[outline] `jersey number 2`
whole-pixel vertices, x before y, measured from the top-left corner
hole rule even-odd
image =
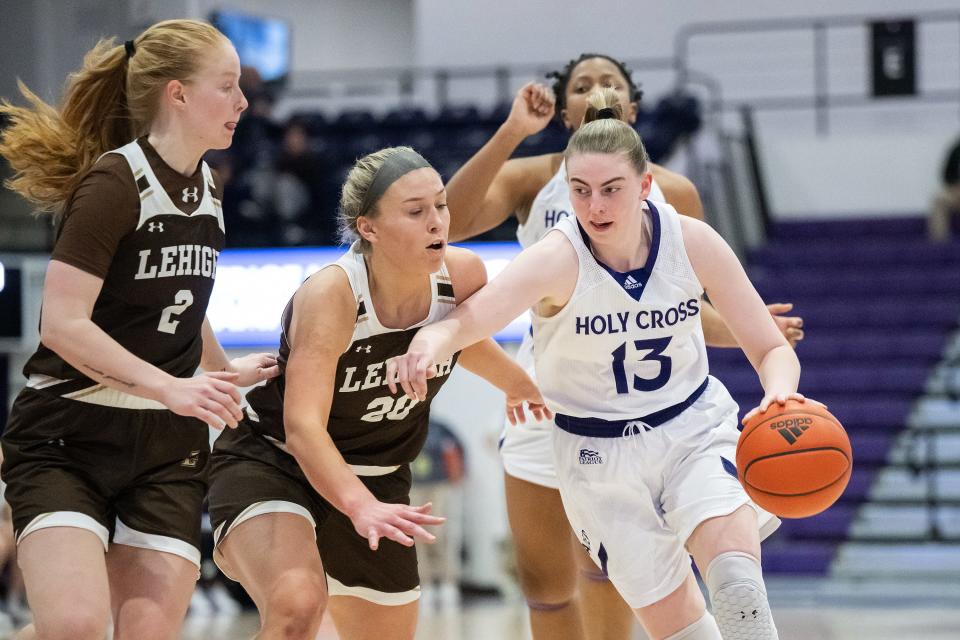
[[[662,355],[672,339],[671,337],[660,338],[634,341],[635,348],[639,351],[650,351],[640,361],[650,361],[659,363],[660,370],[657,376],[651,379],[644,379],[634,374],[632,383],[633,389],[643,392],[655,391],[666,385],[670,378],[672,367],[671,357]],[[618,394],[627,394],[630,390],[628,386],[625,368],[626,350],[626,343],[623,343],[612,352],[613,360],[612,366]]]
[[[180,321],[170,319],[174,316],[177,316],[181,314],[189,307],[193,304],[193,296],[191,290],[180,290],[175,295],[175,304],[169,306],[163,309],[157,331],[174,334]]]

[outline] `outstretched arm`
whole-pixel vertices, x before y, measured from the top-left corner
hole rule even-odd
[[[545,407],[538,389],[523,369],[499,347],[494,340],[487,338],[462,350],[459,361],[463,367],[488,381],[506,394],[508,419],[514,425],[516,421],[525,422],[523,403],[527,402],[537,421],[551,415]],[[471,251],[456,247],[449,247],[445,260],[452,281],[457,302],[461,304],[487,284],[486,268],[481,259]]]
[[[490,337],[463,350],[458,361],[465,368],[491,383],[506,394],[506,405],[507,418],[512,425],[527,422],[523,406],[525,401],[535,420],[540,421],[552,418],[552,412],[547,408],[538,388],[523,368],[514,360]]]
[[[420,525],[442,523],[443,519],[429,515],[430,505],[417,507],[379,502],[348,466],[332,439],[327,429],[334,391],[338,359],[351,342],[356,312],[355,301],[345,273],[337,267],[328,267],[309,279],[295,296],[293,318],[289,334],[291,350],[285,373],[284,422],[287,446],[313,487],[335,507],[350,518],[358,534],[368,539],[371,549],[377,549],[381,536],[412,547],[414,537],[431,543],[435,538]]]
[[[392,392],[398,381],[410,398],[425,397],[427,375],[433,366],[461,349],[493,335],[526,310],[535,306],[548,315],[566,304],[574,290],[579,270],[578,260],[574,248],[562,233],[551,232],[545,238],[519,254],[496,278],[461,305],[442,321],[427,326],[419,330],[405,355],[389,360],[387,364],[387,379]]]

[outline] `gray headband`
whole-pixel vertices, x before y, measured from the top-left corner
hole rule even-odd
[[[431,164],[418,153],[410,149],[404,149],[390,155],[383,163],[377,172],[363,200],[359,215],[366,215],[394,182],[411,171],[421,168],[432,168]]]

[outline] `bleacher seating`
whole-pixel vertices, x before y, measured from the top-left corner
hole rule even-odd
[[[848,488],[839,502],[825,513],[804,520],[785,520],[781,529],[764,547],[764,567],[769,572],[825,574],[830,570],[839,544],[858,535],[876,540],[876,533],[862,533],[877,516],[863,505],[871,500],[879,503],[916,500],[921,508],[925,499],[923,478],[892,453],[945,350],[948,336],[960,318],[960,243],[933,246],[924,237],[923,220],[917,219],[776,223],[767,245],[751,253],[748,271],[765,301],[794,301],[794,312],[804,317],[806,338],[797,349],[803,368],[800,391],[827,404],[848,430],[854,450],[854,469]],[[744,412],[756,405],[762,393],[757,377],[740,351],[711,349],[711,371],[727,385]],[[906,532],[919,532],[919,517],[907,506],[901,514]],[[957,406],[943,407],[931,400],[929,412],[943,414],[948,421],[958,422]],[[899,494],[884,493],[887,485],[897,485]],[[897,526],[886,533],[896,538]],[[948,478],[942,488],[953,487]]]

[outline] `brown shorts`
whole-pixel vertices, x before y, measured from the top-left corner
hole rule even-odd
[[[90,530],[100,537],[106,549],[109,542],[173,553],[200,565],[201,517],[209,455],[209,431],[203,422],[161,409],[124,409],[63,398],[50,392],[27,388],[15,400],[7,427],[1,439],[4,458],[0,472],[7,485],[5,496],[10,504],[17,541],[36,530],[56,526],[70,526]]]
[[[314,524],[319,553],[327,576],[330,595],[352,595],[378,604],[397,605],[415,601],[419,596],[419,580],[415,548],[382,539],[377,551],[370,550],[366,539],[357,534],[350,520],[326,501],[312,487],[294,458],[252,430],[246,418],[236,430],[226,430],[215,443],[211,461],[209,501],[210,516],[217,545],[225,538],[234,526],[252,517],[268,513],[287,512],[299,514]],[[403,465],[387,475],[359,477],[365,486],[382,502],[409,504],[411,480],[409,466]]]

